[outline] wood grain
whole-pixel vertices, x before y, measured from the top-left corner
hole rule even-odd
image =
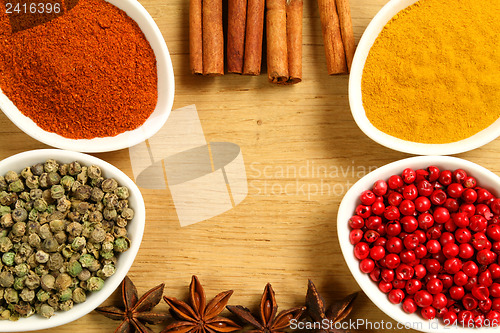
[[[147,221],[143,243],[129,274],[141,294],[156,285],[165,282],[165,295],[185,298],[192,273],[198,275],[209,299],[222,290],[235,289],[229,305],[243,304],[256,310],[265,284],[272,283],[281,309],[304,304],[308,278],[313,280],[328,303],[360,289],[351,276],[342,256],[336,235],[336,213],[344,192],[371,167],[377,167],[409,156],[378,145],[363,134],[356,125],[350,113],[347,96],[348,76],[329,77],[326,70],[317,1],[304,1],[303,82],[293,86],[276,86],[269,83],[265,73],[257,77],[229,75],[215,78],[195,77],[190,74],[188,30],[188,0],[139,0],[156,21],[169,47],[176,77],[176,94],[174,109],[195,103],[208,141],[226,141],[240,145],[246,165],[249,184],[249,196],[234,209],[204,222],[180,228],[169,190],[143,190],[147,211]],[[47,148],[19,130],[4,115],[0,113],[0,159],[29,149]],[[97,332],[113,332],[118,324],[93,312],[76,321],[55,329],[41,331],[48,333]],[[387,0],[351,0],[354,32],[357,41],[371,19]],[[480,164],[500,175],[500,139],[483,147],[458,156]],[[373,322],[387,321],[396,324],[362,294],[351,316]],[[95,155],[113,164],[132,177],[132,170],[127,150]],[[104,304],[119,304],[118,292]],[[156,310],[168,311],[163,301]],[[373,329],[361,329],[365,332],[380,332]],[[416,332],[409,330],[395,330],[399,332]],[[163,325],[154,328],[158,333]]]

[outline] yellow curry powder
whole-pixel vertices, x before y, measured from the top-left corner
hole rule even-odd
[[[421,0],[402,11],[386,25],[371,49],[366,62],[362,79],[363,102],[367,117],[376,128],[390,135],[409,141],[424,143],[446,143],[458,141],[469,137],[488,127],[500,117],[500,0]]]

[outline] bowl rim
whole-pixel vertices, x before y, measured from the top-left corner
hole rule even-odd
[[[374,17],[369,24],[363,34],[358,44],[354,57],[350,74],[348,88],[349,102],[352,115],[359,128],[370,138],[374,141],[388,148],[406,153],[421,155],[447,155],[456,154],[472,150],[480,147],[494,140],[500,136],[500,118],[488,127],[468,138],[456,142],[440,144],[430,144],[407,141],[390,135],[380,130],[373,125],[366,116],[365,110],[363,106],[361,85],[364,66],[370,50],[373,44],[385,26],[397,13],[420,0],[390,0]]]
[[[347,191],[339,206],[337,217],[337,235],[343,257],[352,275],[359,286],[372,302],[383,312],[397,322],[403,325],[408,324],[415,324],[422,326],[410,328],[423,332],[442,333],[449,332],[452,327],[458,333],[484,332],[490,329],[486,327],[480,328],[465,328],[458,326],[453,326],[446,328],[436,319],[429,321],[425,320],[414,314],[407,314],[401,309],[401,305],[395,305],[389,302],[386,295],[379,290],[375,282],[370,279],[368,274],[362,273],[359,269],[359,261],[354,257],[353,246],[349,241],[349,235],[350,229],[347,223],[348,219],[354,214],[354,210],[359,201],[359,195],[365,190],[369,189],[377,179],[388,179],[391,174],[400,174],[405,168],[410,167],[417,169],[435,165],[439,167],[446,165],[446,169],[453,169],[462,168],[474,175],[480,184],[485,183],[485,179],[490,181],[485,187],[490,188],[494,184],[498,187],[496,195],[500,189],[500,177],[491,171],[473,162],[461,158],[446,156],[418,156],[403,159],[387,164],[371,172],[360,179]]]
[[[0,90],[0,105],[3,112],[18,128],[31,137],[36,140],[53,147],[67,150],[94,153],[114,151],[130,147],[148,139],[158,132],[168,119],[173,106],[175,90],[175,81],[172,62],[169,51],[162,34],[154,20],[144,7],[136,0],[105,0],[122,10],[138,24],[155,53],[158,78],[158,100],[155,108],[144,124],[133,130],[124,132],[112,137],[99,137],[91,139],[69,139],[58,134],[46,131],[39,127],[33,120],[21,113],[11,100]]]
[[[119,255],[119,264],[116,268],[116,273],[106,280],[104,286],[100,291],[90,294],[85,302],[76,305],[70,310],[66,312],[59,311],[49,319],[42,318],[36,315],[13,322],[9,321],[3,321],[0,326],[0,332],[18,332],[33,331],[52,328],[66,324],[76,320],[89,313],[109,298],[112,293],[117,289],[133,264],[140,247],[144,233],[146,213],[144,200],[140,191],[136,184],[122,171],[108,162],[93,156],[78,152],[56,149],[37,149],[16,154],[0,161],[0,172],[5,172],[10,168],[22,163],[21,167],[43,162],[50,158],[60,162],[77,161],[85,165],[97,165],[101,167],[103,174],[115,178],[121,186],[127,186],[130,192],[130,196],[134,201],[134,217],[127,229],[134,229],[130,237],[132,241],[129,250]]]

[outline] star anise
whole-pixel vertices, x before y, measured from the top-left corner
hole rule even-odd
[[[173,332],[180,333],[227,333],[235,331],[241,328],[241,327],[228,318],[218,316],[224,309],[229,299],[233,292],[232,290],[222,292],[217,295],[207,304],[203,287],[196,276],[193,275],[190,287],[189,299],[187,303],[171,297],[163,297],[170,307],[170,311],[172,315],[177,321],[167,326],[161,333]]]
[[[96,312],[114,320],[120,320],[122,321],[114,333],[130,333],[134,332],[145,333],[150,333],[154,332],[150,328],[146,326],[146,323],[153,324],[157,324],[166,320],[168,315],[156,313],[150,311],[160,302],[163,292],[164,284],[159,285],[147,292],[139,299],[136,287],[128,277],[125,277],[121,285],[124,310],[114,306],[97,307]]]
[[[248,333],[255,333],[259,332],[264,333],[280,333],[290,326],[292,320],[298,320],[306,309],[305,307],[298,307],[283,311],[276,315],[278,307],[275,297],[275,294],[270,283],[268,283],[265,288],[262,296],[260,305],[259,318],[256,318],[247,308],[240,306],[227,306],[228,310],[231,312],[244,322],[256,328]]]
[[[322,329],[315,331],[318,333],[346,333],[350,331],[342,329],[336,329],[334,324],[343,320],[347,317],[352,310],[354,301],[357,296],[357,292],[349,295],[343,299],[334,303],[325,311],[325,304],[324,300],[318,292],[313,282],[309,279],[308,284],[308,289],[306,299],[307,312],[313,321],[320,324]],[[328,322],[328,325],[323,326],[325,318]]]

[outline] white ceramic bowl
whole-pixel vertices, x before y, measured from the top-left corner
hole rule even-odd
[[[392,149],[408,153],[420,155],[448,155],[455,154],[471,150],[486,144],[497,138],[500,134],[500,119],[482,131],[466,139],[452,143],[442,144],[429,144],[419,143],[403,140],[384,133],[371,124],[367,117],[363,106],[361,85],[364,66],[370,50],[376,39],[384,27],[397,13],[418,1],[416,0],[391,0],[382,8],[369,24],[362,37],[357,47],[351,70],[349,82],[349,101],[352,114],[359,128],[369,137],[380,144]]]
[[[102,152],[118,150],[135,145],[153,136],[165,123],[171,111],[174,98],[174,74],[169,52],[161,33],[153,19],[141,4],[136,0],[105,0],[127,13],[140,27],[155,53],[157,64],[158,86],[158,101],[154,111],[142,126],[134,130],[125,132],[113,137],[108,137],[89,139],[69,139],[54,133],[48,132],[40,128],[29,118],[23,115],[0,89],[0,106],[2,110],[11,121],[24,132],[39,141],[51,146],[74,151],[89,152]]]
[[[46,329],[66,324],[80,318],[93,310],[102,303],[114,292],[126,275],[133,263],[139,249],[143,235],[145,223],[145,205],[140,191],[133,181],[119,169],[104,161],[92,156],[76,152],[53,149],[43,149],[21,153],[0,161],[0,175],[4,175],[7,171],[12,170],[19,172],[25,167],[44,162],[50,158],[63,163],[69,163],[73,161],[78,161],[84,165],[96,165],[101,167],[104,177],[115,178],[120,185],[128,187],[130,194],[129,202],[135,213],[134,217],[127,227],[131,245],[130,249],[119,255],[115,274],[105,280],[104,286],[100,291],[89,294],[86,301],[80,304],[75,304],[73,308],[66,312],[58,311],[50,320],[37,315],[26,318],[22,318],[15,322],[5,321],[0,322],[0,332],[21,332]]]
[[[446,169],[453,170],[460,168],[476,178],[479,185],[489,189],[493,194],[498,196],[500,189],[500,177],[483,167],[469,161],[453,157],[441,156],[420,156],[393,162],[375,170],[362,178],[351,187],[344,197],[339,208],[337,220],[337,229],[339,241],[344,258],[352,274],[360,287],[373,303],[387,315],[403,325],[409,324],[411,328],[424,332],[450,332],[463,333],[492,331],[488,328],[465,328],[458,326],[454,326],[446,328],[436,319],[432,321],[425,320],[418,314],[407,314],[402,310],[401,306],[390,303],[386,295],[379,290],[377,284],[370,279],[369,275],[361,272],[359,268],[359,261],[353,254],[353,246],[349,241],[350,229],[347,222],[355,213],[356,206],[360,204],[359,196],[364,190],[371,189],[374,183],[379,179],[386,180],[393,174],[400,174],[407,167],[418,169],[434,165],[442,170]]]

